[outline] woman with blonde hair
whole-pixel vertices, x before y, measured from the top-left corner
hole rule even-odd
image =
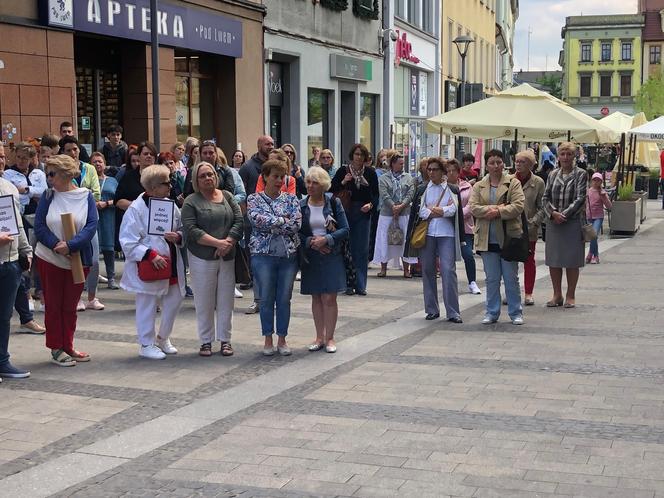
[[[92,240],[97,231],[98,217],[96,204],[92,192],[86,188],[77,188],[73,181],[80,173],[77,162],[68,155],[55,155],[46,161],[46,175],[52,187],[42,195],[35,216],[35,232],[38,242],[35,253],[45,299],[48,305],[45,311],[46,345],[51,351],[51,362],[64,367],[75,366],[77,362],[86,362],[91,360],[89,354],[75,350],[73,342],[77,319],[77,305],[83,290],[83,283],[74,283],[70,253],[79,252],[86,276],[92,263]],[[65,230],[60,216],[66,213],[72,214],[77,235],[65,242]]]
[[[330,177],[331,180],[335,175],[338,168],[334,164],[335,159],[334,155],[330,149],[323,149],[320,153],[319,159],[320,167],[326,171]]]
[[[281,148],[288,157],[291,163],[290,174],[295,180],[296,184],[296,194],[298,198],[302,198],[305,195],[307,195],[307,189],[305,185],[305,177],[300,165],[297,162],[297,152],[293,144],[287,143],[281,146]]]
[[[120,243],[126,258],[123,275],[120,286],[125,290],[136,294],[136,323],[139,346],[139,356],[150,359],[160,360],[165,358],[167,354],[174,354],[178,352],[169,339],[177,315],[185,294],[185,272],[180,248],[182,243],[180,211],[177,206],[173,205],[172,229],[162,235],[152,235],[148,233],[150,199],[167,199],[171,188],[169,167],[162,165],[151,165],[141,171],[140,182],[145,191],[131,203],[124,216],[120,230]],[[168,277],[156,279],[139,274],[139,264],[157,271],[171,268]],[[160,302],[161,308],[161,321],[158,333],[156,331],[156,320],[157,306]]]
[[[545,263],[548,267],[553,288],[553,298],[546,303],[547,307],[556,307],[575,308],[575,292],[578,281],[580,270],[584,265],[584,255],[585,245],[582,233],[582,218],[584,213],[587,191],[587,172],[575,165],[577,146],[571,142],[563,142],[558,147],[558,167],[549,174],[542,200],[542,208],[538,215],[538,219],[547,219],[547,225],[545,247]],[[564,301],[562,291],[562,278],[564,268],[568,286]]]
[[[346,282],[342,248],[342,242],[348,238],[349,230],[344,210],[340,200],[328,193],[332,180],[323,168],[312,165],[307,173],[306,180],[308,196],[301,200],[302,225],[299,232],[300,242],[305,251],[301,263],[302,279],[300,292],[304,295],[312,295],[312,313],[316,330],[316,338],[309,347],[309,351],[317,351],[324,348],[329,353],[337,352],[334,337],[338,314],[337,294],[346,289]]]
[[[534,305],[533,293],[536,275],[536,268],[535,255],[536,243],[538,238],[539,222],[538,214],[542,207],[542,198],[544,193],[545,185],[544,181],[533,173],[533,169],[537,161],[533,150],[530,149],[517,153],[515,158],[516,174],[515,176],[521,183],[525,199],[524,210],[528,222],[530,251],[528,259],[524,264],[524,305],[529,306]]]

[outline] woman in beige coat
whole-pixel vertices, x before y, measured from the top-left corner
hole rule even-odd
[[[497,323],[501,310],[500,281],[504,281],[509,316],[514,325],[524,324],[523,318],[518,277],[518,266],[516,262],[506,261],[501,256],[501,250],[504,242],[503,221],[508,237],[520,237],[522,229],[520,216],[524,208],[524,195],[519,181],[503,173],[504,166],[503,153],[498,150],[490,150],[484,155],[488,174],[474,185],[469,202],[471,212],[476,219],[475,228],[475,249],[482,257],[486,280],[486,309],[483,324]]]

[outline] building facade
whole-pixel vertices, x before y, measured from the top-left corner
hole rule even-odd
[[[6,141],[15,141],[56,131],[61,121],[71,121],[83,145],[91,150],[101,148],[107,126],[119,122],[124,128],[126,141],[135,143],[153,138],[149,0],[117,0],[109,3],[96,0],[11,0],[0,3],[0,58],[5,64],[0,71],[0,116]],[[262,132],[263,100],[255,97],[263,94],[262,51],[262,22],[265,8],[260,3],[246,0],[220,1],[190,0],[161,3],[158,15],[160,38],[159,63],[161,149],[189,136],[213,138],[228,152],[233,153],[236,143],[253,141]]]
[[[362,0],[337,1],[323,0],[316,2],[297,0],[264,0],[267,13],[265,20],[265,34],[264,71],[266,104],[263,119],[267,130],[278,144],[292,143],[300,153],[300,162],[305,165],[313,147],[329,148],[333,151],[337,164],[345,163],[352,143],[363,143],[373,152],[380,148],[382,141],[382,96],[383,91],[382,64],[381,14],[378,2]]]
[[[644,26],[642,36],[643,47],[642,54],[642,82],[646,82],[651,75],[662,72],[662,50],[664,47],[664,0],[639,0],[638,12],[644,16]]]
[[[496,85],[498,90],[503,90],[509,88],[513,85],[514,59],[514,41],[515,27],[519,14],[519,0],[497,0],[496,9]]]
[[[426,119],[439,113],[440,85],[439,37],[440,1],[428,0],[394,0],[394,20],[392,26],[388,26],[395,35],[396,40],[391,44],[392,51],[385,54],[385,70],[389,72],[393,95],[390,102],[389,141],[384,146],[397,149],[406,159],[406,164],[409,171],[416,171],[418,163],[422,157],[437,155],[439,147],[439,136],[426,133],[424,125]]]
[[[462,61],[453,40],[462,35],[470,36],[475,40],[469,46],[465,61],[466,73],[466,88],[464,105],[483,99],[485,95],[495,93],[502,78],[498,73],[499,52],[496,46],[496,12],[498,0],[444,0],[441,18],[440,54],[442,78],[441,112],[451,110],[462,104],[460,87],[462,74]],[[469,140],[459,140],[458,145],[454,137],[444,135],[441,150],[444,155],[450,157],[466,152],[475,152],[477,146]]]
[[[644,16],[639,14],[627,15],[583,16],[566,17],[566,26],[562,29],[563,45],[559,61],[563,71],[563,99],[577,109],[593,117],[600,118],[616,111],[622,112],[630,115],[634,114],[635,97],[641,85],[641,62],[642,46],[641,37],[644,24]]]

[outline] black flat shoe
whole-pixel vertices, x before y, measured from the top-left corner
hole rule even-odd
[[[462,317],[451,317],[453,318],[448,318],[448,321],[451,322],[458,324],[464,323],[463,322],[461,318]]]
[[[425,320],[434,320],[439,318],[441,314],[437,313],[430,313],[425,316]]]
[[[367,295],[367,291],[365,290],[355,290],[355,293],[356,295],[365,296]]]
[[[346,295],[351,296],[355,294],[355,291],[351,288],[347,288],[345,292]]]

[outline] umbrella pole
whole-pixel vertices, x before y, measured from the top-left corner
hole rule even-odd
[[[567,139],[568,142],[571,142],[571,130],[568,130]]]
[[[439,156],[442,157],[443,153],[443,134],[442,127],[439,133]]]
[[[619,161],[618,168],[618,178],[616,184],[618,187],[622,184],[624,180],[624,175],[625,163],[624,165],[625,157],[625,153],[626,137],[625,133],[622,133],[620,143],[620,154],[618,160]]]
[[[636,136],[632,135],[630,138],[630,155],[632,170],[632,177],[631,179],[633,184],[635,185],[636,175]]]

